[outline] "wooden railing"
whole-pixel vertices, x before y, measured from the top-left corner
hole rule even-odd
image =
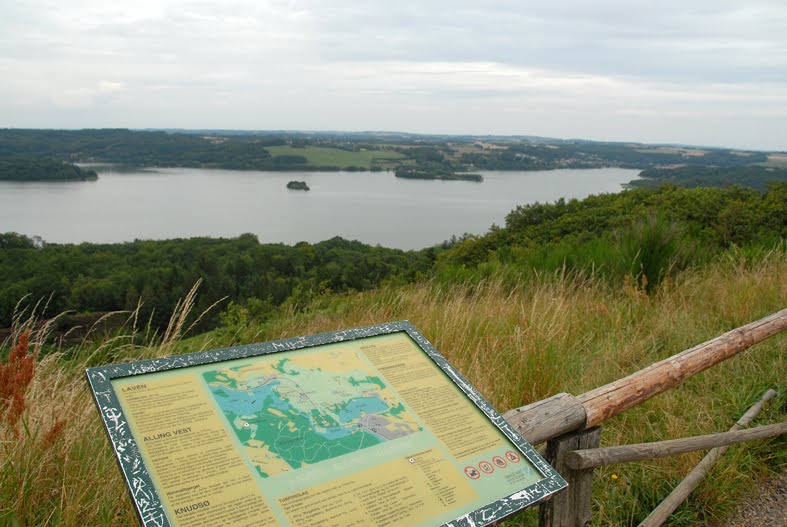
[[[762,341],[787,329],[787,308],[769,316],[731,331],[704,343],[653,364],[633,374],[578,396],[563,393],[507,412],[503,415],[532,445],[547,441],[545,457],[569,483],[569,488],[540,506],[539,525],[545,527],[584,527],[591,519],[591,490],[594,467],[606,464],[627,462],[704,449],[787,433],[787,422],[748,430],[739,430],[747,425],[754,408],[728,433],[672,440],[649,444],[614,447],[599,449],[602,422],[640,404],[691,377],[741,352]],[[641,525],[656,526],[664,522],[674,507],[664,516],[664,508],[660,506],[662,519],[658,523],[653,514]],[[766,393],[758,404],[760,408],[774,394]],[[748,421],[741,425],[748,415]]]

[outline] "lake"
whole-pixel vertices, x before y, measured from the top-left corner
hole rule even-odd
[[[203,236],[234,237],[247,232],[256,234],[261,242],[318,242],[335,236],[404,249],[420,249],[466,233],[482,234],[493,224],[503,225],[506,214],[519,205],[621,191],[622,185],[637,177],[639,171],[626,169],[571,169],[533,172],[507,171],[481,171],[484,182],[410,180],[395,178],[391,172],[302,172],[292,173],[173,168],[120,172],[109,166],[94,166],[100,178],[92,182],[0,182],[0,232],[14,231],[31,236],[36,235],[51,243],[111,242]],[[285,185],[291,180],[306,181],[311,191],[288,190]]]

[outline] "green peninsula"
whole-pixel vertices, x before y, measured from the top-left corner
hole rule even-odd
[[[463,181],[482,182],[484,177],[479,174],[471,173],[458,173],[442,167],[398,167],[395,172],[396,178],[434,180],[457,181]]]
[[[86,181],[95,180],[99,177],[94,170],[85,169],[75,165],[48,158],[12,156],[14,157],[0,157],[0,180],[13,181]]]

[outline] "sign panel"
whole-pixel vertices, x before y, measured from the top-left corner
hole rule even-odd
[[[88,369],[87,377],[143,526],[227,527],[276,526],[309,527],[388,526],[485,526],[518,512],[567,486],[565,482],[434,348],[410,323],[400,322],[340,332]]]

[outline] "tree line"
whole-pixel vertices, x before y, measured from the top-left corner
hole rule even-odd
[[[199,312],[223,298],[242,304],[253,297],[272,310],[284,303],[303,304],[313,297],[329,292],[361,291],[376,287],[385,282],[410,282],[424,275],[431,269],[432,258],[428,252],[410,252],[369,245],[337,238],[314,244],[302,243],[291,246],[280,244],[261,244],[253,234],[246,234],[230,239],[195,238],[110,244],[49,244],[14,233],[0,234],[0,326],[10,325],[16,303],[28,294],[28,303],[49,298],[49,315],[68,310],[79,312],[102,312],[134,309],[141,300],[143,320],[151,317],[155,327],[165,325],[174,306],[198,280],[202,280],[196,307]],[[203,318],[201,329],[216,326],[221,306]]]
[[[730,167],[706,166],[684,166],[673,168],[652,168],[644,170],[640,173],[640,179],[632,181],[628,184],[635,187],[654,188],[665,185],[674,185],[692,188],[701,187],[720,187],[738,185],[753,188],[762,192],[766,191],[769,184],[776,182],[787,182],[787,169],[755,165]]]
[[[784,249],[787,236],[787,182],[778,182],[770,185],[765,193],[739,186],[716,188],[688,188],[665,186],[655,189],[634,189],[615,194],[596,195],[580,200],[559,200],[553,203],[537,203],[518,207],[507,215],[504,227],[494,227],[487,234],[456,239],[437,258],[437,274],[476,277],[493,271],[495,262],[509,264],[526,272],[542,272],[569,271],[607,276],[614,280],[632,279],[643,280],[651,286],[687,266],[702,264],[730,247]]]

